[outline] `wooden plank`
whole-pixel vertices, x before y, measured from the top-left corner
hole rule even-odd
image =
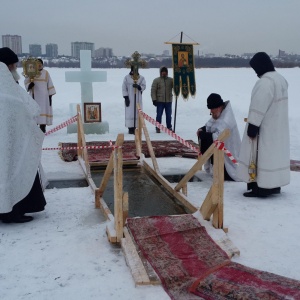
[[[213,189],[212,185],[206,197],[201,206],[200,211],[202,215],[205,220],[210,220],[211,215],[212,215],[215,210],[217,206],[217,204],[213,204],[212,199]]]
[[[115,148],[114,151],[114,210],[115,224],[115,228],[117,236],[117,242],[121,242],[121,238],[123,237],[123,207],[122,203],[123,191],[123,164],[122,166],[123,159],[122,152],[122,148]],[[124,140],[124,134],[118,134],[117,142],[118,140],[120,144],[121,145],[122,145]]]
[[[114,217],[112,213],[108,207],[106,203],[103,198],[100,198],[100,208],[103,213],[105,216],[107,220],[114,222]]]
[[[126,220],[128,218],[129,204],[128,202],[129,198],[128,192],[124,192],[123,195],[122,199],[122,203],[123,219],[123,226],[125,226]]]
[[[88,154],[87,152],[85,139],[83,126],[81,114],[80,105],[77,105],[78,119],[77,118],[79,129],[78,134],[80,134],[81,143],[83,148],[81,153],[81,157],[82,157],[85,163],[86,167],[86,172],[89,177],[91,177],[90,168],[90,166],[88,160]]]
[[[141,124],[143,129],[146,142],[148,149],[152,162],[154,169],[156,172],[160,172],[159,169],[158,165],[153,148],[151,142],[149,134],[146,126],[145,121],[141,113],[139,113],[140,119]],[[139,110],[140,108],[139,104],[138,103],[137,106]]]
[[[193,204],[189,202],[187,197],[183,194],[180,192],[175,191],[173,187],[170,184],[160,173],[158,174],[150,165],[145,162],[147,161],[143,161],[143,165],[144,169],[158,180],[170,194],[176,198],[182,205],[192,213],[193,213],[198,210],[197,209]]]
[[[140,162],[138,158],[135,160],[123,160],[123,165],[130,166],[135,166],[139,164]],[[90,166],[93,167],[100,167],[102,168],[103,166],[103,170],[108,164],[108,161],[104,162],[90,162]]]
[[[111,152],[110,158],[104,173],[100,184],[99,187],[99,193],[100,197],[102,197],[105,190],[109,181],[109,179],[112,173],[114,164],[114,160],[113,151]]]
[[[132,242],[131,238],[121,238],[121,245],[125,258],[127,264],[130,269],[133,279],[136,285],[150,285],[151,283],[146,271],[141,261],[134,245]]]
[[[95,192],[95,207],[96,209],[100,209],[100,198],[99,189],[96,189]]]
[[[208,160],[213,153],[215,146],[214,142],[207,150],[206,152],[199,157],[197,162],[194,165],[175,187],[175,190],[178,191],[193,177],[195,173],[201,169],[203,164]],[[228,129],[226,129],[219,135],[218,140],[223,141],[230,135],[230,130]]]
[[[217,209],[214,210],[213,215],[213,219],[212,223],[215,228],[223,228],[223,205],[224,183],[224,152],[215,148],[214,152],[213,181],[214,192],[213,195],[213,204],[217,203]]]
[[[124,230],[124,235],[126,239],[127,240],[131,242],[135,250],[135,252],[138,256],[138,258],[140,258],[135,260],[139,263],[139,269],[140,269],[142,273],[144,269],[150,281],[150,284],[155,285],[161,284],[160,280],[157,274],[149,262],[145,258],[139,249],[127,227],[125,227]]]
[[[79,123],[81,121],[79,121],[81,117],[80,110],[80,106],[81,105],[77,104],[77,133],[77,146],[80,147],[77,150],[77,155],[79,158],[82,154],[82,149],[80,149],[81,146],[82,148],[81,136],[82,132],[81,134]]]

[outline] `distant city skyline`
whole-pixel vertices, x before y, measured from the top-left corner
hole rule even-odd
[[[75,2],[70,0],[59,1],[52,0],[49,6],[35,0],[13,0],[15,10],[10,14],[12,4],[8,2],[1,4],[1,10],[6,13],[1,16],[0,25],[0,35],[12,34],[22,36],[23,53],[29,52],[29,44],[42,44],[42,52],[45,53],[45,45],[49,43],[58,45],[58,54],[71,56],[71,42],[89,42],[95,44],[95,49],[102,48],[112,48],[115,55],[120,56],[129,56],[135,51],[142,53],[162,54],[164,50],[171,50],[171,46],[164,42],[180,42],[180,32],[184,33],[182,42],[196,42],[200,44],[194,48],[194,52],[202,54],[213,53],[217,55],[232,54],[240,55],[246,52],[254,53],[258,51],[264,51],[272,55],[277,55],[280,48],[289,53],[300,53],[300,41],[299,37],[300,19],[298,15],[300,10],[300,0],[254,0],[250,1],[232,0],[191,0],[184,3],[178,0],[160,1],[132,0],[128,2],[121,0],[104,0],[100,1],[92,0]]]

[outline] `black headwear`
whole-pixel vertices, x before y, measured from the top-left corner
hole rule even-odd
[[[6,64],[7,66],[18,62],[19,61],[18,57],[11,49],[7,47],[2,47],[4,48],[0,48],[0,62],[2,62]]]
[[[168,70],[167,67],[164,66],[160,68],[160,73],[165,72],[168,74]]]
[[[258,77],[260,77],[264,74],[271,71],[275,71],[274,65],[273,64],[269,56],[264,52],[257,52],[252,58],[249,63],[256,73]]]
[[[212,109],[217,108],[225,104],[224,103],[224,102],[220,95],[215,93],[211,93],[207,99],[207,105],[208,109]]]
[[[134,73],[134,67],[135,66],[131,65],[131,70],[129,74],[129,75],[133,75]],[[136,73],[139,75],[139,72]]]

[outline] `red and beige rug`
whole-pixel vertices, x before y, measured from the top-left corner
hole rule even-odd
[[[159,277],[165,290],[172,299],[181,300],[204,299],[208,300],[239,299],[266,299],[270,300],[281,299],[300,299],[300,282],[295,280],[267,272],[256,270],[230,261],[227,255],[210,237],[205,228],[190,214],[177,216],[159,216],[127,219],[127,227],[139,249],[155,270]]]
[[[152,144],[156,157],[168,157],[177,156],[191,158],[197,158],[198,154],[189,148],[181,144],[180,142],[171,140],[173,141],[152,141]],[[103,163],[108,162],[111,154],[112,148],[107,148],[103,149],[88,149],[89,162],[99,162]],[[123,146],[123,160],[138,160],[139,158],[136,154],[136,146],[134,141],[124,141]],[[64,150],[64,149],[60,151],[60,155],[63,160],[68,162],[72,161],[77,160],[77,150]],[[87,142],[86,145],[89,146],[109,146],[109,142]],[[142,151],[145,157],[150,157],[147,145],[144,140],[142,143]],[[69,147],[77,147],[77,143],[60,143],[60,147],[64,148]],[[199,147],[192,140],[187,141],[196,147]]]

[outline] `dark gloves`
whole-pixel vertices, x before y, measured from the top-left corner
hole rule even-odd
[[[49,105],[52,106],[52,95],[49,95]]]
[[[250,123],[249,123],[247,131],[247,135],[251,138],[255,138],[258,134],[259,130],[259,127]]]
[[[153,100],[153,105],[156,106],[157,106],[157,101],[155,100]]]
[[[141,86],[138,84],[134,83],[133,86],[133,87],[139,89],[137,90],[141,91]]]
[[[28,86],[28,91],[33,88],[35,84],[33,83],[35,82],[30,82],[30,84]]]
[[[124,96],[126,108],[127,107],[130,105],[130,101],[128,96]]]

